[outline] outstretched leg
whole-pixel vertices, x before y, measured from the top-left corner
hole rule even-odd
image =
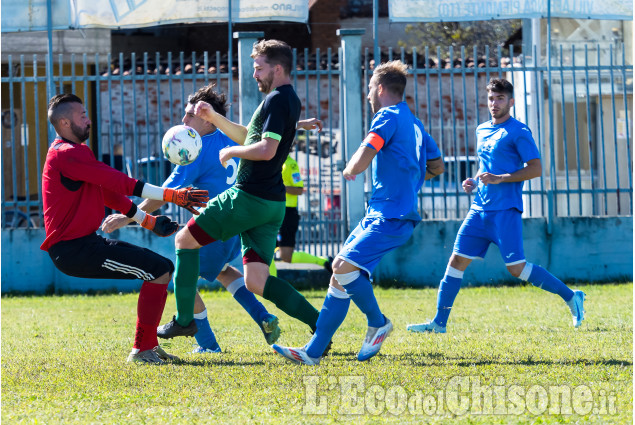
[[[290,316],[296,318],[309,326],[315,332],[319,312],[308,302],[304,296],[285,280],[269,275],[269,264],[262,261],[251,249],[247,254],[244,260],[245,264],[245,281],[248,290],[272,302],[281,310]]]
[[[411,324],[407,326],[407,330],[414,332],[419,332],[423,333],[428,332],[441,333],[445,333],[448,319],[456,297],[460,289],[465,270],[472,260],[454,253],[453,253],[449,261],[443,278],[440,283],[437,298],[437,311],[434,319],[428,322],[417,324]]]
[[[565,301],[571,312],[574,327],[579,327],[584,319],[584,309],[583,304],[586,295],[582,291],[570,289],[566,284],[543,268],[532,263],[524,262],[524,263],[508,266],[508,270],[512,275],[530,283],[534,286],[544,290],[558,295]]]

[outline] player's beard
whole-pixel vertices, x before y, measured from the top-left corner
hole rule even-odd
[[[74,136],[82,143],[88,139],[90,134],[90,125],[88,125],[83,129],[73,123],[71,123],[71,132],[72,130]]]
[[[499,119],[505,116],[510,113],[511,107],[511,100],[508,100],[505,106],[503,106],[499,107],[497,111],[494,111],[490,109],[490,113],[494,119]]]
[[[379,100],[376,93],[371,97],[371,98],[369,101],[371,108],[372,113],[374,114],[378,112],[381,108],[381,103],[380,105]]]
[[[258,84],[259,82],[259,87],[260,91],[264,93],[268,93],[271,91],[273,83],[274,76],[274,72],[272,69],[265,79],[257,79]]]

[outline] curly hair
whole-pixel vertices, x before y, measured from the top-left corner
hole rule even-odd
[[[199,101],[203,101],[209,103],[215,111],[223,116],[226,116],[227,109],[228,105],[226,103],[227,99],[225,93],[220,93],[215,90],[215,83],[211,83],[206,86],[202,87],[193,94],[188,97],[188,103],[195,105]]]

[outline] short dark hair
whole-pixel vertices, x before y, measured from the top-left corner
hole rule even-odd
[[[512,84],[508,80],[504,79],[496,79],[492,78],[486,87],[487,91],[490,92],[502,93],[507,94],[510,98],[514,98],[514,88]]]
[[[391,93],[399,96],[403,96],[407,81],[407,65],[397,59],[386,63],[382,63],[373,70],[373,77],[375,77],[378,85],[380,84]]]
[[[69,107],[72,103],[76,103],[83,104],[82,100],[77,96],[73,94],[60,94],[51,98],[48,105],[48,118],[50,123],[54,126],[58,123],[59,120],[66,117],[70,109]]]
[[[214,110],[218,113],[225,117],[227,111],[226,96],[224,93],[220,93],[215,90],[215,83],[211,83],[206,86],[202,87],[193,94],[188,97],[188,103],[195,105],[199,101],[203,101],[211,105]]]
[[[287,75],[290,75],[292,67],[293,55],[291,47],[285,42],[278,40],[261,40],[254,44],[251,56],[253,58],[260,56],[265,56],[267,63],[274,65],[278,64],[282,66],[284,71]]]

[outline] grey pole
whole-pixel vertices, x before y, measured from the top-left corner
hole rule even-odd
[[[254,44],[260,38],[264,37],[264,32],[235,32],[232,36],[238,40],[238,61],[239,83],[239,94],[240,98],[239,111],[239,123],[246,126],[249,122],[260,102],[260,93],[256,82],[253,78],[253,61],[251,54]]]
[[[47,0],[47,25],[48,47],[47,70],[47,85],[48,99],[52,98],[55,94],[55,89],[53,77],[53,49],[52,36],[53,38],[52,29],[52,0]],[[49,132],[49,136],[48,138],[49,142],[52,142],[55,136],[55,132],[50,122],[48,126]]]
[[[378,44],[378,0],[373,0],[373,47],[374,45],[373,53],[373,57],[375,61],[375,67],[379,65],[381,62],[379,45]]]
[[[233,49],[232,26],[233,26],[232,19],[232,1],[228,0],[228,71],[229,75],[228,84],[229,114],[229,119],[233,121],[233,116],[234,112],[233,107],[233,70],[232,72],[233,64]]]
[[[340,89],[343,93],[343,105],[341,105],[343,120],[341,124],[343,137],[345,160],[347,162],[360,145],[363,138],[363,121],[361,67],[361,40],[365,29],[339,29],[336,34],[341,38],[342,59],[340,81]],[[365,210],[364,187],[364,174],[360,174],[355,180],[345,182],[346,203],[348,220],[348,231],[352,230],[363,217]]]
[[[555,153],[554,155],[555,145],[553,119],[554,119],[553,108],[553,94],[551,88],[552,61],[551,56],[552,51],[551,46],[551,33],[552,29],[551,24],[551,0],[547,0],[547,80],[551,83],[547,85],[549,122],[548,126],[549,136],[550,167],[550,187],[548,193],[548,211],[547,234],[550,235],[553,233],[553,222],[556,215],[557,202],[556,193],[556,180]]]

